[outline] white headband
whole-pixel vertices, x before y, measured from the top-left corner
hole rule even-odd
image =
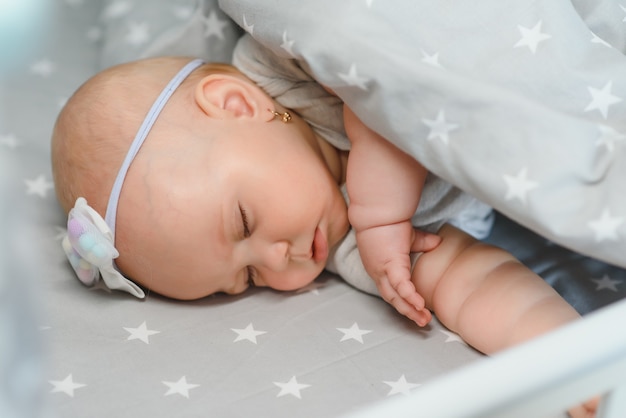
[[[115,247],[115,231],[117,210],[121,191],[127,172],[134,159],[162,110],[174,92],[187,77],[197,68],[205,62],[197,58],[184,66],[172,79],[163,90],[153,104],[138,131],[119,170],[110,194],[104,220],[93,208],[88,205],[86,199],[82,197],[77,198],[74,208],[69,212],[68,218],[67,233],[62,242],[64,250],[72,266],[78,277],[85,285],[93,286],[102,278],[107,288],[125,291],[139,298],[145,298],[145,292],[136,284],[122,275],[116,268],[114,260],[119,254]]]

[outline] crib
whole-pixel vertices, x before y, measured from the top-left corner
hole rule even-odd
[[[599,224],[559,218],[554,200],[564,197],[554,187],[533,201],[540,188],[530,165],[512,163],[507,177],[483,179],[490,163],[502,163],[504,149],[492,144],[476,166],[466,161],[470,152],[454,141],[463,121],[454,120],[456,104],[441,99],[465,91],[467,104],[492,113],[488,100],[502,97],[499,63],[488,67],[495,87],[478,78],[478,61],[456,65],[450,57],[473,45],[447,42],[443,35],[468,30],[470,22],[480,22],[474,47],[489,39],[503,39],[510,49],[493,48],[516,69],[525,65],[516,54],[555,59],[562,56],[543,50],[562,33],[570,34],[564,45],[573,45],[589,34],[587,49],[576,51],[576,58],[608,56],[610,71],[620,72],[626,40],[617,2],[490,1],[492,10],[449,2],[399,1],[391,8],[380,0],[318,1],[294,5],[284,0],[261,3],[250,0],[89,0],[34,0],[14,15],[12,31],[3,32],[0,90],[0,216],[5,220],[0,260],[0,367],[2,374],[0,416],[84,417],[89,416],[138,417],[344,416],[349,417],[555,417],[582,400],[601,394],[600,418],[626,417],[626,333],[620,328],[626,315],[626,264],[624,257],[624,200],[615,187],[604,196],[614,204],[606,213],[599,197],[583,197],[598,204]],[[435,320],[421,330],[378,298],[360,292],[327,271],[306,288],[288,293],[256,288],[240,296],[217,295],[193,302],[176,302],[150,293],[144,302],[103,288],[87,289],[76,280],[59,243],[67,222],[54,196],[49,157],[49,140],[54,121],[64,102],[81,83],[102,68],[136,58],[165,54],[200,56],[209,60],[228,61],[236,41],[246,30],[276,52],[306,58],[310,70],[374,126],[408,152],[429,160],[428,168],[494,206],[497,220],[486,241],[507,249],[545,279],[584,316],[580,321],[488,358],[474,350]],[[593,161],[602,163],[607,184],[625,172],[618,162],[625,146],[617,116],[626,104],[613,100],[594,102],[591,93],[618,98],[626,83],[614,76],[608,89],[604,77],[587,90],[580,119],[510,96],[497,111],[501,123],[485,127],[501,132],[514,105],[519,120],[542,112],[541,128],[557,130],[555,120],[567,120],[569,158],[576,164],[590,163],[577,136],[600,121],[606,132]],[[396,97],[408,104],[406,81],[390,69],[413,64],[420,95],[438,99],[449,131],[415,145],[402,134],[416,130],[428,137],[428,126],[421,119],[436,121],[438,113],[415,118],[398,107]],[[401,53],[403,45],[383,39],[388,32],[425,40],[418,44],[411,40],[414,57]],[[394,9],[417,21],[414,34],[403,31],[408,26],[394,25]],[[511,32],[500,32],[486,22],[505,21],[504,15],[518,18]],[[365,50],[364,30],[387,45],[383,49]],[[447,26],[425,24],[445,10]],[[350,42],[350,53],[337,54],[344,41],[330,42],[325,37]],[[537,150],[515,148],[517,159]],[[391,72],[389,77],[374,80],[367,74]],[[484,62],[488,62],[489,48],[480,48]],[[523,128],[513,127],[509,136],[521,135]],[[437,55],[436,43],[450,48]],[[369,54],[372,60],[359,62],[360,54]],[[567,184],[567,193],[576,193],[575,185]],[[555,85],[552,96],[563,92]],[[523,134],[538,134],[529,127]]]

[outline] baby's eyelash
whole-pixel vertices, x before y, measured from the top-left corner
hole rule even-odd
[[[256,272],[256,270],[251,266],[247,266],[246,268],[248,285],[251,287],[255,286]]]
[[[241,216],[243,226],[244,238],[246,238],[250,236],[250,232],[248,218],[245,209],[239,203],[239,208]]]

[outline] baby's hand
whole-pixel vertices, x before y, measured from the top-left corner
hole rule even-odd
[[[370,228],[362,231],[357,231],[357,244],[365,267],[368,273],[374,280],[382,298],[393,306],[400,313],[422,326],[428,325],[432,317],[429,310],[425,308],[425,302],[423,298],[417,291],[411,280],[411,264],[409,252],[420,252],[432,250],[439,244],[440,240],[438,236],[414,230],[410,221],[395,224]]]

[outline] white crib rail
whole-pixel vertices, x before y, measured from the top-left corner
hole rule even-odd
[[[561,413],[572,406],[596,395],[607,394],[603,399],[597,418],[626,418],[626,299],[587,315],[582,319],[527,343],[477,361],[425,384],[408,397],[396,397],[348,414],[346,418],[402,417],[453,418],[478,417],[482,418],[529,417],[546,417]]]

